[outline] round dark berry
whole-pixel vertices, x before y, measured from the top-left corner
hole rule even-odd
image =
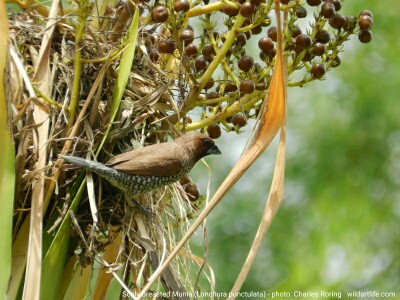
[[[324,44],[320,42],[316,42],[313,46],[313,54],[317,56],[322,56],[325,52],[326,49]]]
[[[369,43],[372,39],[372,35],[371,31],[360,31],[358,37],[360,41],[360,42],[365,43]]]
[[[190,2],[187,0],[176,0],[174,3],[174,10],[177,12],[185,12],[189,10],[190,8]]]
[[[371,17],[367,15],[364,15],[359,17],[358,22],[360,29],[360,30],[365,31],[366,31],[370,30],[372,26],[372,22],[373,22]]]
[[[219,93],[215,91],[213,91],[211,92],[206,95],[206,99],[208,100],[215,99],[221,97]]]
[[[239,12],[239,8],[235,7],[232,6],[227,4],[223,4],[223,11],[226,15],[230,16],[234,16],[238,15]]]
[[[273,49],[274,49],[274,43],[271,38],[267,37],[264,37],[259,39],[258,45],[261,50],[268,53],[270,51]]]
[[[305,49],[297,45],[296,46],[295,44],[293,49],[297,55],[298,55],[305,50]]]
[[[211,60],[214,58],[212,57],[216,55],[216,53],[214,49],[210,44],[205,44],[202,49],[202,53],[205,59],[210,61]]]
[[[166,7],[162,5],[156,5],[152,10],[152,18],[154,22],[160,23],[165,22],[168,18],[169,15],[167,7]]]
[[[334,16],[336,12],[334,4],[333,4],[329,2],[326,2],[322,4],[321,8],[321,12],[320,12],[322,16],[326,18],[330,18]]]
[[[244,34],[246,33],[241,32],[236,35],[235,43],[238,45],[242,46],[246,45],[247,39],[246,35]]]
[[[254,60],[251,56],[245,55],[246,56],[242,56],[238,62],[238,68],[243,71],[246,72],[247,72],[252,68],[254,64]]]
[[[212,33],[214,39],[217,40],[219,38],[220,34],[218,31],[214,30]]]
[[[185,29],[181,31],[180,31],[179,35],[179,39],[180,41],[186,43],[184,44],[189,44],[193,42],[194,38],[194,32],[190,29]]]
[[[371,11],[367,10],[363,10],[359,13],[359,17],[366,15],[372,18],[373,20],[373,15]]]
[[[245,94],[249,94],[253,92],[255,89],[255,85],[253,81],[251,80],[245,80],[241,82],[239,87],[240,91],[241,92]]]
[[[277,52],[276,48],[275,48],[269,52],[268,55],[268,56],[271,61],[276,55],[276,51]]]
[[[311,68],[311,74],[314,78],[319,79],[325,75],[326,69],[325,71],[325,66],[323,64],[317,63],[318,64],[314,64]]]
[[[302,49],[307,49],[311,46],[312,42],[312,41],[311,37],[305,34],[300,34],[295,38],[296,46],[297,46]]]
[[[198,71],[201,70],[205,70],[207,68],[208,64],[207,60],[203,57],[205,56],[200,56],[196,58],[194,62],[196,70]]]
[[[307,17],[307,12],[306,8],[302,7],[301,7],[297,10],[296,15],[299,18],[303,18]]]
[[[221,35],[220,39],[222,40],[220,41],[224,43],[226,41],[226,37],[223,33],[223,35]]]
[[[281,4],[284,4],[285,5],[289,3],[291,1],[289,0],[280,0]]]
[[[298,35],[302,34],[302,32],[301,28],[296,26],[296,27],[293,28],[291,34],[292,38],[296,38]]]
[[[212,88],[214,86],[214,82],[215,83],[213,78],[212,77],[206,82],[206,86],[205,84],[204,89],[207,89],[205,90]]]
[[[232,117],[232,125],[240,127],[244,127],[247,123],[246,119],[243,115],[239,113],[240,114],[237,114],[233,116]]]
[[[277,42],[277,36],[278,32],[277,31],[277,27],[275,26],[273,26],[269,28],[267,32],[268,37],[269,37],[275,42]]]
[[[183,186],[189,183],[190,182],[192,182],[189,176],[187,175],[183,176],[179,181],[180,185]]]
[[[343,28],[346,24],[346,18],[340,13],[336,13],[329,21],[329,23],[333,28],[338,29]]]
[[[330,40],[330,36],[328,32],[329,31],[324,30],[320,30],[316,32],[315,36],[315,40],[318,42],[324,43],[325,44],[329,42]]]
[[[307,0],[307,4],[311,6],[316,6],[320,5],[322,0]]]
[[[198,50],[197,46],[192,43],[190,43],[190,44],[186,46],[184,51],[185,53],[188,57],[193,57],[197,55],[198,51]]]
[[[236,89],[238,89],[236,84],[231,83],[227,83],[225,86],[224,91],[224,93],[228,93],[233,92],[238,90]]]
[[[240,14],[244,17],[248,18],[252,16],[254,12],[254,5],[252,3],[248,2],[244,2],[240,7]]]
[[[255,35],[260,34],[262,31],[262,26],[260,25],[258,25],[256,26],[251,29],[251,33]]]
[[[188,182],[184,187],[184,191],[185,191],[187,196],[189,200],[194,202],[195,201],[199,199],[200,195],[200,193],[199,188],[197,184],[193,182]]]
[[[171,54],[175,51],[176,47],[176,44],[174,40],[164,40],[159,42],[158,47],[160,53],[166,53]]]
[[[247,40],[249,40],[251,37],[251,31],[249,30],[245,32],[244,31]]]
[[[342,7],[342,2],[339,0],[326,0],[326,2],[331,3],[335,6],[335,8],[336,12],[340,11]]]
[[[266,61],[268,54],[262,51],[260,51],[259,56],[262,61]]]
[[[207,132],[210,138],[215,139],[219,138],[221,135],[221,129],[219,124],[215,123],[216,124],[209,125],[207,128]]]

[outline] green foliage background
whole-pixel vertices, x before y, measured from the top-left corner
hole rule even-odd
[[[356,15],[361,9],[369,9],[374,12],[373,41],[366,45],[359,43],[357,37],[344,49],[341,66],[328,74],[325,81],[311,83],[307,88],[293,88],[289,90],[288,107],[288,144],[286,170],[285,200],[268,234],[261,252],[242,290],[265,291],[354,291],[395,291],[400,296],[400,198],[400,129],[399,124],[400,110],[399,97],[400,41],[398,37],[400,3],[396,1],[346,1],[342,13]],[[210,247],[208,260],[216,274],[218,291],[229,291],[232,286],[250,247],[263,210],[276,152],[270,148],[265,154],[228,195],[208,220],[208,228]],[[243,137],[230,132],[221,142],[224,156],[223,160],[208,158],[213,170],[213,191],[223,179],[234,163],[233,159],[242,147]]]

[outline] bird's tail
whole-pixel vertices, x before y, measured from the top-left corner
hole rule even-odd
[[[127,189],[126,184],[118,182],[121,179],[127,177],[122,175],[122,172],[118,171],[103,164],[94,161],[88,160],[79,157],[60,155],[58,156],[69,163],[79,166],[96,173],[109,181],[114,185],[124,190]]]
[[[89,170],[99,174],[102,175],[102,174],[105,170],[110,169],[103,164],[101,164],[101,163],[89,160],[78,157],[73,156],[59,155],[60,159],[61,158],[68,163],[73,164],[77,166],[82,167]]]

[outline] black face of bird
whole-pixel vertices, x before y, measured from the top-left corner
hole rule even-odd
[[[214,154],[219,155],[221,154],[221,151],[219,149],[212,140],[208,139],[202,139],[202,142],[205,148],[208,149],[205,154],[205,156]]]

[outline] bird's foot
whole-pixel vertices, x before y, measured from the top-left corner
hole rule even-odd
[[[145,216],[151,217],[155,216],[155,213],[153,212],[148,208],[142,205],[136,200],[132,198],[133,199],[129,199],[133,201],[135,207],[139,209]]]

